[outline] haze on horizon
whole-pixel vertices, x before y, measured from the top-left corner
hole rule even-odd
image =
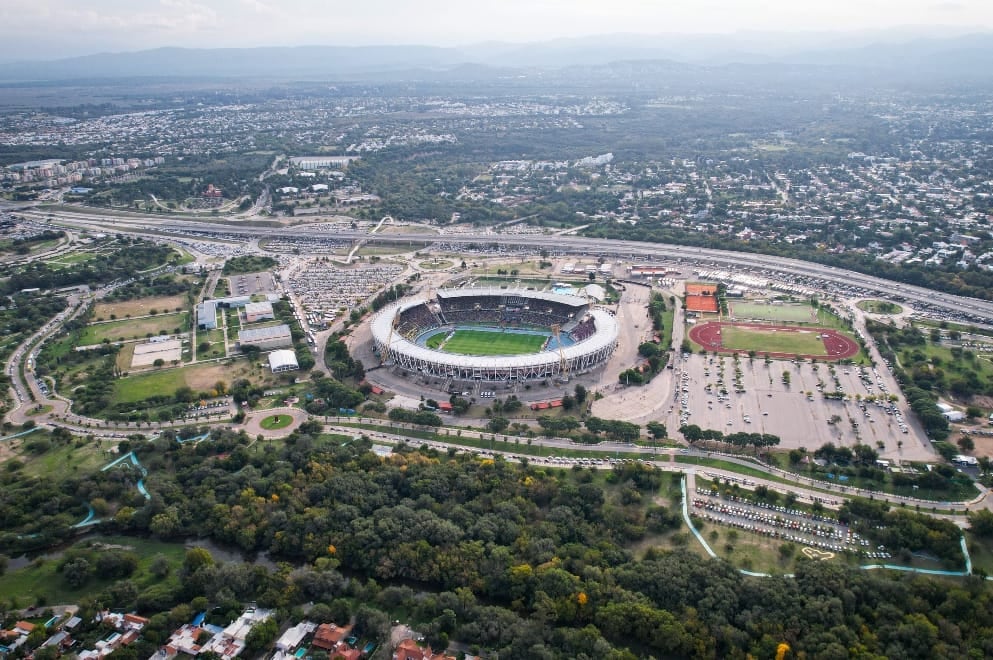
[[[484,7],[460,0],[366,0],[357,3],[338,0],[298,0],[291,5],[274,0],[86,0],[5,0],[0,6],[0,60],[41,60],[103,52],[139,50],[162,47],[253,47],[257,46],[413,44],[455,46],[490,41],[523,42],[603,34],[716,34],[749,32],[778,34],[876,32],[898,29],[909,36],[993,31],[993,4],[987,0],[734,0],[507,0]]]

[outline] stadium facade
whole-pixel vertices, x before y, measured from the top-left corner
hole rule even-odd
[[[618,324],[611,312],[593,306],[590,300],[576,296],[526,290],[511,290],[495,288],[439,290],[433,299],[406,299],[384,309],[370,322],[375,348],[387,366],[430,377],[462,381],[521,382],[560,378],[589,372],[605,364],[617,346]],[[435,331],[480,327],[514,330],[519,328],[549,331],[554,324],[560,327],[560,337],[568,337],[568,344],[530,354],[499,356],[473,356],[456,354],[428,348],[421,340]]]

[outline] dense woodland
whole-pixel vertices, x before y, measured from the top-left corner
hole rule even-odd
[[[127,579],[128,559],[96,565],[96,558],[66,556],[61,567],[63,579],[84,581],[98,572],[119,575],[100,596],[101,604],[155,615],[144,643],[153,648],[174,624],[168,609],[200,597],[227,610],[248,599],[290,613],[299,604],[316,602],[318,618],[356,616],[360,630],[381,635],[394,615],[405,611],[436,645],[453,639],[498,652],[500,658],[773,657],[784,643],[796,657],[843,658],[987,657],[993,653],[993,601],[987,584],[977,579],[942,581],[935,578],[862,571],[831,562],[801,562],[794,578],[753,579],[740,575],[727,563],[683,550],[634,552],[634,544],[657,535],[670,535],[676,547],[690,542],[681,526],[677,480],[641,464],[624,464],[605,474],[583,469],[566,471],[408,448],[383,460],[369,451],[369,443],[314,436],[318,426],[307,425],[282,444],[250,443],[247,437],[214,430],[214,441],[180,446],[167,435],[132,447],[149,472],[146,482],[153,498],[146,503],[133,486],[139,475],[128,470],[71,475],[62,481],[24,477],[15,463],[0,475],[0,547],[50,543],[69,536],[69,525],[84,515],[83,501],[95,500],[107,516],[103,529],[179,540],[196,536],[289,562],[276,570],[239,563],[217,564],[205,552],[193,553],[178,577],[141,589]],[[888,513],[876,504],[842,513],[891,529],[892,542],[921,533],[921,520],[909,512]],[[42,453],[62,443],[86,441],[43,437],[29,450]]]

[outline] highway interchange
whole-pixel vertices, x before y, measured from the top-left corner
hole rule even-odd
[[[901,298],[916,308],[955,315],[967,323],[993,327],[993,302],[953,295],[860,273],[791,258],[675,245],[561,235],[503,234],[483,232],[448,234],[402,233],[380,234],[357,230],[344,230],[333,234],[337,240],[418,244],[428,245],[441,242],[456,245],[494,245],[525,248],[535,251],[544,249],[553,254],[576,254],[635,260],[674,260],[697,262],[702,265],[764,274],[779,278],[809,278],[844,291],[861,289],[866,296],[877,295],[890,299]],[[241,236],[253,241],[277,235],[300,238],[315,237],[328,238],[328,232],[303,225],[275,227],[137,214],[104,215],[75,209],[22,208],[16,212],[30,218],[64,226],[156,236],[161,239],[170,235],[189,235],[194,232],[201,238]]]

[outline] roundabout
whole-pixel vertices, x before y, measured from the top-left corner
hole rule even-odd
[[[285,413],[281,415],[273,415],[263,418],[260,423],[261,428],[268,430],[276,430],[283,429],[291,425],[294,420],[292,416]]]
[[[260,436],[266,439],[272,439],[285,437],[297,429],[309,416],[304,410],[292,408],[280,408],[253,412],[246,420],[243,427],[246,433],[253,437]]]

